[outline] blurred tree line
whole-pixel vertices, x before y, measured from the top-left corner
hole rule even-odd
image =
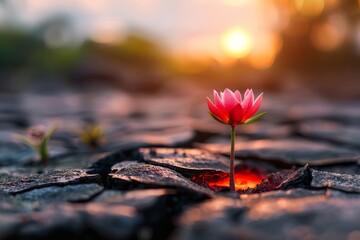
[[[117,87],[134,89],[139,88],[150,88],[158,82],[161,74],[166,72],[165,67],[167,65],[168,57],[166,53],[152,41],[140,34],[131,34],[124,40],[110,44],[105,44],[97,43],[88,39],[81,43],[73,44],[61,44],[61,42],[56,42],[61,36],[62,28],[52,22],[52,24],[47,23],[42,25],[35,29],[29,30],[17,27],[8,26],[4,28],[0,28],[0,74],[2,87],[19,88],[26,87],[35,83],[46,83],[60,81],[61,84],[84,85],[89,85],[101,81],[107,84]],[[54,31],[54,35],[46,39],[46,30],[58,28],[58,32]],[[151,84],[146,83],[146,79],[150,80]]]

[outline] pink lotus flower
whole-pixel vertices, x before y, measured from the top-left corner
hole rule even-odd
[[[244,95],[244,99],[242,99],[241,93],[237,90],[233,92],[227,88],[219,94],[215,89],[214,91],[214,103],[207,97],[207,102],[210,113],[216,120],[224,124],[227,124],[232,126],[236,126],[239,124],[247,124],[252,122],[256,120],[261,117],[261,116],[266,113],[262,113],[254,117],[253,116],[259,109],[261,105],[263,93],[261,93],[254,101],[254,97],[252,89],[247,89]]]
[[[252,89],[247,89],[244,95],[244,100],[238,90],[234,92],[226,88],[223,92],[218,93],[218,92],[214,90],[214,103],[207,97],[207,102],[210,114],[213,118],[221,123],[231,125],[231,142],[230,165],[230,181],[229,185],[231,191],[235,191],[234,166],[235,152],[234,154],[235,138],[235,127],[240,124],[248,124],[253,122],[266,113],[264,112],[254,116],[261,106],[263,92],[254,100],[254,97]]]

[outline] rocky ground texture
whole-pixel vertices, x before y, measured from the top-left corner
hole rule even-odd
[[[230,193],[228,188],[221,181],[226,182],[228,168],[229,140],[230,129],[214,121],[208,116],[203,93],[193,97],[176,97],[165,94],[154,97],[144,96],[134,97],[120,92],[108,92],[94,95],[69,93],[51,95],[38,94],[0,95],[0,239],[62,239],[66,238],[91,239],[172,239],[177,240],[194,239],[309,239],[360,239],[360,102],[338,102],[313,98],[296,100],[283,96],[265,96],[263,110],[268,112],[263,119],[252,125],[239,126],[236,143],[236,169],[239,187],[237,193]],[[13,139],[13,133],[24,133],[28,127],[39,124],[50,125],[56,122],[60,127],[50,142],[51,158],[46,166],[40,164],[33,150]],[[99,123],[106,131],[102,145],[96,149],[91,149],[81,142],[77,133],[87,122]]]

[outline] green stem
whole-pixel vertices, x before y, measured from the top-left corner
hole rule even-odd
[[[45,144],[41,146],[40,145],[39,151],[40,159],[44,165],[47,165],[49,158],[49,154],[48,149],[46,144]]]
[[[235,126],[231,126],[231,145],[230,162],[230,190],[233,192],[235,192],[235,187],[234,170],[234,163],[235,155],[234,151],[235,143]]]

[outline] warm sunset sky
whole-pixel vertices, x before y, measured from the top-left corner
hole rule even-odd
[[[15,6],[15,15],[18,20],[23,23],[31,26],[44,19],[57,15],[64,14],[70,18],[76,29],[79,35],[105,35],[109,32],[118,31],[122,33],[128,29],[134,27],[145,31],[164,41],[167,45],[172,46],[185,45],[189,42],[201,45],[204,38],[210,38],[215,35],[219,35],[232,28],[241,28],[253,35],[258,36],[266,33],[274,28],[279,27],[276,9],[271,5],[270,1],[262,0],[59,0],[11,0]]]
[[[153,38],[172,51],[185,55],[203,56],[207,55],[220,59],[247,58],[255,68],[269,68],[273,62],[282,45],[281,31],[288,26],[291,16],[295,12],[309,19],[319,15],[326,9],[333,12],[320,24],[312,29],[312,40],[315,46],[324,51],[330,51],[341,45],[348,33],[347,21],[343,13],[331,10],[336,8],[341,0],[296,0],[282,1],[260,0],[8,0],[10,7],[0,9],[0,24],[6,19],[31,27],[47,19],[63,16],[70,22],[73,31],[67,35],[74,39],[81,40],[88,37],[97,42],[108,43],[120,40],[125,37],[128,32],[134,29],[142,32]],[[56,36],[53,40],[57,41]]]

